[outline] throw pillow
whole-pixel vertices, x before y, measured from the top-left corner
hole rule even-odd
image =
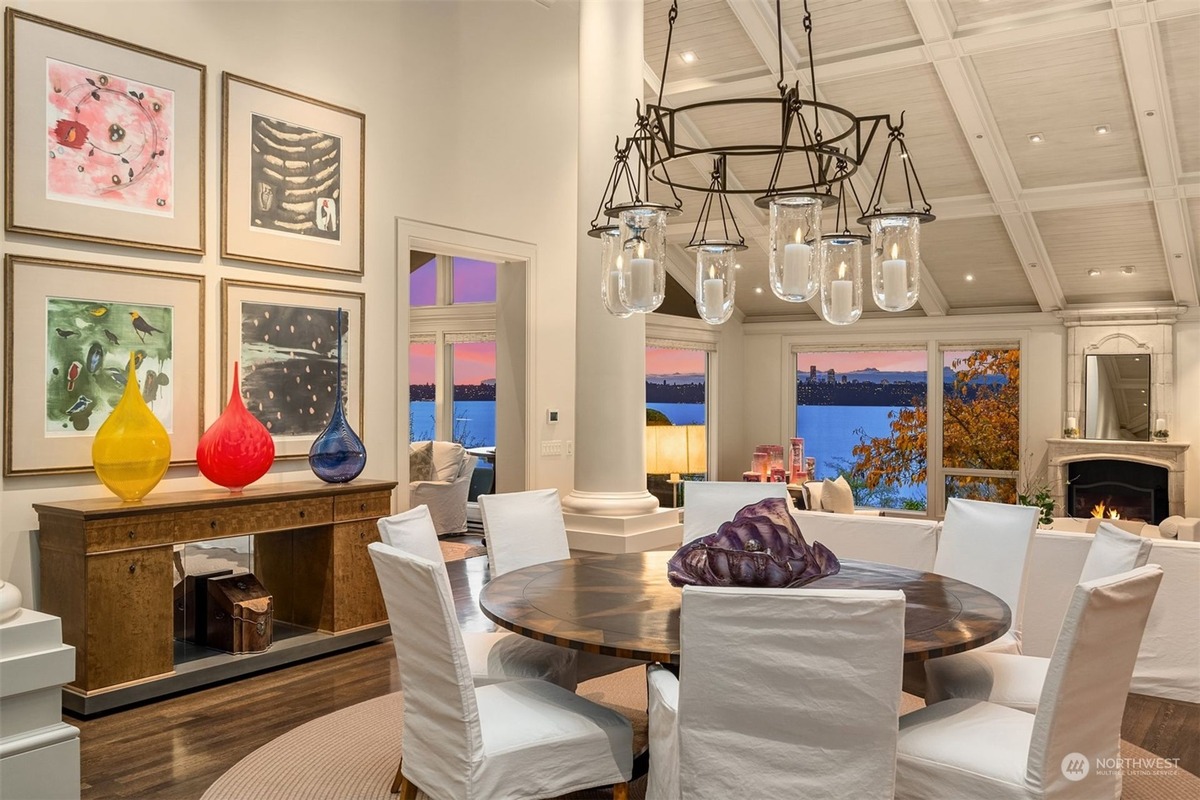
[[[825,479],[822,484],[821,501],[823,509],[842,514],[854,514],[854,500],[851,488],[843,476],[839,476],[836,480]]]
[[[433,479],[433,441],[427,441],[420,446],[410,447],[410,481],[428,481]]]

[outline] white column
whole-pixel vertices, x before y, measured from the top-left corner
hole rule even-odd
[[[658,501],[646,491],[644,455],[645,397],[645,318],[638,313],[622,320],[606,313],[600,295],[600,248],[598,240],[584,234],[600,200],[612,167],[616,136],[624,138],[632,133],[637,101],[642,95],[643,17],[641,0],[580,0],[579,181],[579,241],[577,252],[575,490],[563,500],[569,529],[594,528],[577,517],[627,517],[657,514]],[[613,551],[634,548],[593,546],[595,542],[573,538],[573,545]]]

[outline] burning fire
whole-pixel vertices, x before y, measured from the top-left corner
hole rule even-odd
[[[1094,505],[1091,511],[1091,516],[1095,518],[1121,519],[1119,511],[1115,508],[1107,506],[1103,501]]]
[[[1095,518],[1104,518],[1105,516],[1106,507],[1105,503],[1101,502],[1092,507],[1091,516]]]
[[[1107,517],[1110,519],[1121,519],[1120,515],[1117,509],[1113,508],[1109,508],[1107,512]]]

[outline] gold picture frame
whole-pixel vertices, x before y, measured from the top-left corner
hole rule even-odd
[[[365,114],[225,72],[222,81],[222,187],[221,256],[226,258],[327,272],[363,275],[365,259]]]
[[[325,429],[333,406],[336,376],[335,368],[337,309],[342,309],[344,404],[346,416],[358,434],[363,435],[364,379],[365,293],[321,288],[295,287],[232,279],[221,279],[222,321],[221,345],[222,409],[228,403],[234,362],[238,361],[240,390],[246,408],[267,427],[275,440],[276,460],[306,458],[313,441]]]
[[[136,377],[152,410],[168,430],[172,448],[171,465],[195,463],[196,447],[203,429],[205,282],[204,276],[8,254],[5,258],[5,375],[4,476],[86,472],[92,470],[91,449],[93,437],[124,391],[130,354],[136,354]]]
[[[205,253],[205,121],[207,68],[201,64],[10,8],[5,13],[6,56],[6,231],[196,255]]]

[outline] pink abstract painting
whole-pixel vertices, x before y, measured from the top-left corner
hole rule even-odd
[[[173,167],[174,91],[52,59],[47,59],[47,199],[111,208],[168,217],[174,216],[174,172]]]

